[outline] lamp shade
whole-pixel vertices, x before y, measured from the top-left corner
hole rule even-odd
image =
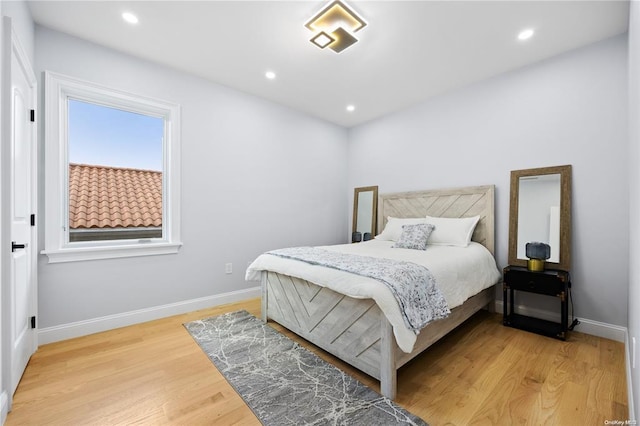
[[[525,245],[525,252],[527,257],[531,259],[538,259],[545,260],[550,257],[550,245],[540,242],[530,242]]]

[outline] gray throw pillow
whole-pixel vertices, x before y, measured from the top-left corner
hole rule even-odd
[[[417,224],[403,225],[401,235],[397,242],[391,248],[402,248],[420,250],[426,250],[427,246],[427,242],[431,232],[435,229],[434,225],[425,223],[421,224]]]

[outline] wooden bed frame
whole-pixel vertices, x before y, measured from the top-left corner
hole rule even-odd
[[[380,380],[382,394],[391,399],[395,399],[397,370],[479,310],[485,308],[492,310],[495,297],[495,286],[490,287],[470,298],[462,305],[452,310],[450,316],[427,325],[421,332],[411,353],[405,353],[399,349],[392,331],[392,326],[372,299],[355,299],[302,279],[264,270],[261,277],[262,291],[262,320],[271,319],[316,345],[364,372]],[[423,217],[427,215],[438,217],[466,217],[481,215],[471,240],[482,244],[494,255],[494,185],[441,190],[432,190],[379,195],[378,204],[378,230],[382,230],[388,217]]]

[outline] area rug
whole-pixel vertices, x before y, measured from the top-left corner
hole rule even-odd
[[[238,311],[219,316],[191,322],[184,324],[187,330],[213,363],[240,395],[262,423],[267,426],[308,425],[427,425],[424,421],[314,354],[245,311]]]

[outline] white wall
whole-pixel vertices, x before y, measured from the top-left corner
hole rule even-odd
[[[379,185],[380,193],[435,188],[490,184],[496,184],[496,218],[497,260],[500,267],[507,265],[509,198],[509,178],[511,170],[568,164],[573,166],[573,261],[572,276],[576,316],[611,324],[627,326],[628,242],[628,209],[627,82],[626,37],[620,36],[551,59],[432,99],[409,109],[352,129],[349,134],[349,186]],[[555,301],[537,295],[523,295],[519,302],[550,311],[558,311]]]
[[[44,70],[50,70],[136,93],[179,103],[182,107],[182,235],[184,245],[177,255],[156,256],[48,265],[46,256],[40,256],[39,287],[40,327],[45,328],[141,309],[225,293],[258,285],[244,281],[244,272],[248,262],[265,250],[294,245],[347,243],[348,229],[347,202],[347,133],[344,129],[277,105],[207,81],[121,54],[52,30],[36,26],[36,72],[39,78]],[[230,276],[224,273],[226,262],[233,263],[234,272]]]
[[[11,0],[2,2],[2,16],[8,16],[12,18],[12,23],[24,50],[33,65],[34,51],[34,24],[26,1]]]
[[[630,6],[629,39],[629,161],[629,179],[630,221],[629,238],[630,242],[628,264],[629,271],[628,320],[628,328],[629,338],[637,341],[636,352],[640,347],[640,313],[638,307],[640,307],[640,272],[638,268],[640,253],[640,121],[640,71],[640,4],[636,1],[632,1]],[[636,368],[631,370],[631,375],[634,392],[634,400],[630,401],[634,406],[636,420],[639,416],[638,409],[640,409],[640,368],[638,368],[640,360],[636,357]],[[630,347],[629,355],[633,355]]]

